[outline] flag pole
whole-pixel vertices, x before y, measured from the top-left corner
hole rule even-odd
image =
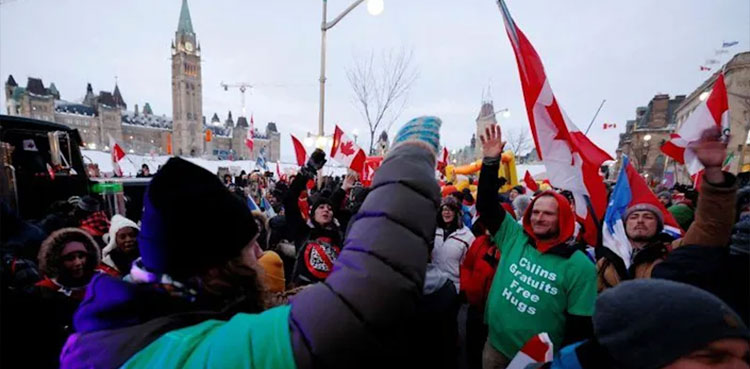
[[[606,99],[603,99],[600,105],[591,121],[584,134],[585,135],[587,135],[594,122],[597,117],[603,106],[606,101]]]

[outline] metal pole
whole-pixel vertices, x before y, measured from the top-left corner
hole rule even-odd
[[[587,129],[584,134],[585,135],[587,135],[590,129],[599,113],[603,106],[606,101],[606,99],[603,99],[600,105],[590,123]]]
[[[323,0],[323,5],[321,29],[321,55],[320,76],[319,80],[320,84],[320,98],[318,130],[318,136],[324,136],[324,123],[325,89],[325,83],[326,79],[325,75],[326,37],[327,27],[326,23],[327,15],[327,0]]]

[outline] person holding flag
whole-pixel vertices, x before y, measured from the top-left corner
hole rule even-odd
[[[547,332],[555,347],[587,338],[592,332],[591,320],[596,296],[596,273],[594,265],[580,249],[573,236],[576,219],[569,202],[561,195],[553,191],[546,191],[536,196],[523,216],[523,221],[521,226],[498,205],[496,199],[499,186],[497,174],[504,144],[499,126],[489,126],[481,138],[484,159],[479,179],[477,207],[481,221],[500,250],[501,258],[494,276],[486,305],[485,320],[489,327],[489,335],[483,351],[483,368],[504,368],[529,339],[541,332]]]

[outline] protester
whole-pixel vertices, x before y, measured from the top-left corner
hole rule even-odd
[[[136,175],[136,177],[151,177],[150,170],[147,164],[143,163],[145,164],[142,164],[141,168]]]
[[[326,282],[312,285],[296,296],[290,304],[260,312],[260,295],[254,270],[260,252],[249,210],[229,193],[214,175],[182,159],[172,158],[153,179],[148,190],[139,242],[142,256],[131,272],[133,283],[103,276],[96,277],[74,320],[77,333],[70,337],[61,355],[62,368],[149,367],[169,368],[186,367],[247,367],[300,368],[323,367],[384,367],[407,355],[410,342],[406,342],[403,328],[412,323],[423,286],[430,238],[434,233],[439,191],[434,178],[435,154],[438,150],[440,120],[425,117],[413,120],[400,130],[389,153],[374,178],[373,190],[350,228],[348,242]],[[234,231],[224,233],[211,232],[219,223]],[[321,165],[321,155],[314,155]]]
[[[98,246],[102,247],[106,244],[101,237],[108,232],[110,225],[109,220],[106,213],[102,210],[100,201],[97,198],[88,195],[75,199],[73,202],[75,206],[72,212],[72,220],[74,224],[84,230],[92,236]]]
[[[137,238],[140,228],[134,221],[117,214],[112,217],[109,231],[106,237],[107,245],[102,251],[103,256],[102,263],[112,268],[121,275],[127,275],[130,271],[132,263],[140,256],[138,248]]]
[[[664,260],[671,247],[672,237],[662,231],[664,227],[664,215],[658,207],[648,202],[630,204],[623,216],[625,233],[633,250],[630,261],[630,267],[626,268],[624,261],[609,248],[605,247],[597,247],[597,270],[598,280],[597,284],[599,292],[614,286],[624,280],[649,277],[655,265]]]
[[[728,306],[715,296],[705,291],[686,284],[662,280],[635,280],[625,282],[602,293],[596,302],[596,311],[593,317],[594,338],[565,347],[552,363],[547,363],[543,368],[577,369],[602,368],[640,369],[725,368],[745,369],[750,368],[750,330]]]
[[[489,326],[489,335],[483,354],[483,368],[504,368],[528,339],[541,332],[547,332],[557,347],[564,342],[574,342],[587,338],[591,333],[591,322],[596,294],[596,274],[594,266],[572,241],[575,219],[567,200],[556,192],[546,191],[535,197],[523,218],[523,227],[515,222],[495,201],[499,187],[497,177],[503,145],[500,126],[489,126],[481,137],[484,158],[480,175],[477,204],[479,215],[501,251],[500,263],[494,278],[487,304],[485,319]]]
[[[342,233],[334,217],[334,204],[325,194],[319,194],[312,202],[309,214],[309,222],[303,219],[298,202],[300,194],[304,189],[308,180],[313,178],[326,162],[325,153],[318,148],[310,157],[306,166],[302,168],[292,183],[284,201],[285,217],[297,250],[297,255],[292,280],[295,285],[303,285],[323,281],[330,273],[334,262],[338,256],[342,245]]]
[[[665,260],[654,267],[651,277],[668,279],[693,285],[712,293],[720,298],[737,312],[747,324],[750,320],[750,281],[747,277],[750,273],[749,243],[741,236],[742,218],[735,217],[736,212],[747,217],[747,193],[743,191],[740,201],[736,201],[737,181],[734,175],[722,171],[723,161],[726,156],[726,144],[720,140],[721,133],[717,130],[707,130],[703,135],[703,139],[692,146],[696,156],[705,167],[694,222],[677,245],[678,247],[667,256]],[[735,237],[732,232],[733,227],[738,228]]]
[[[685,230],[689,229],[692,224],[694,220],[694,212],[693,208],[688,205],[684,203],[677,203],[679,204],[672,205],[667,209],[672,215],[675,219],[681,228]]]
[[[456,292],[460,290],[460,266],[463,261],[469,247],[473,242],[475,238],[470,229],[463,224],[461,205],[452,195],[444,198],[441,204],[437,220],[438,227],[436,229],[433,249],[431,255],[433,264],[449,278],[454,284]]]
[[[525,189],[522,185],[519,185],[515,186],[509,191],[508,196],[509,201],[512,202],[517,196],[526,194],[525,193]]]
[[[669,208],[672,204],[672,197],[670,192],[665,190],[658,193],[658,199],[662,204],[665,208]]]

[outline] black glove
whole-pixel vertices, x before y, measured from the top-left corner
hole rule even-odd
[[[318,148],[311,154],[304,168],[302,168],[301,172],[306,175],[312,177],[316,175],[318,170],[322,168],[327,161],[325,158],[325,153],[322,149]]]

